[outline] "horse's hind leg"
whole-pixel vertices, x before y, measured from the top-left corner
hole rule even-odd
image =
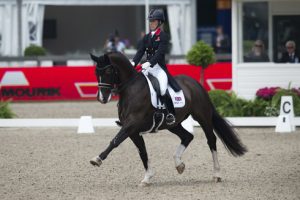
[[[151,167],[150,166],[146,149],[145,143],[143,137],[138,134],[133,134],[135,135],[130,136],[130,138],[133,142],[137,148],[141,159],[143,163],[145,170],[146,170],[144,178],[141,182],[141,186],[148,186],[150,183],[150,179],[153,177],[154,173]]]
[[[170,131],[176,135],[181,139],[181,143],[177,148],[174,154],[174,156],[175,166],[179,174],[182,174],[185,168],[185,164],[184,163],[181,159],[183,153],[194,137],[191,133],[184,129],[180,123],[178,126],[169,129],[169,131]]]
[[[208,145],[211,151],[213,160],[213,177],[215,182],[220,182],[221,180],[220,171],[220,167],[218,159],[216,143],[217,139],[213,131],[213,127],[212,122],[209,117],[210,116],[206,116],[206,117],[204,120],[196,116],[193,116],[195,119],[201,126],[206,136]]]

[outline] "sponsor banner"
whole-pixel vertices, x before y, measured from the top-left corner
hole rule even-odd
[[[97,82],[93,66],[73,67],[61,66],[63,67],[54,67],[44,68],[40,67],[22,68],[0,68],[0,98],[4,100],[10,99],[14,101],[43,100],[49,101],[54,100],[94,100],[97,93]],[[211,66],[205,70],[205,87],[207,90],[214,89],[222,89],[229,90],[231,87],[231,63],[218,63]],[[187,65],[168,65],[168,69],[173,76],[181,74],[184,74],[193,78],[199,82],[200,76],[200,70],[198,67]]]

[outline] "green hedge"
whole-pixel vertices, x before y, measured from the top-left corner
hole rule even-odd
[[[9,101],[2,101],[1,99],[0,104],[0,118],[13,118],[15,115],[12,111],[10,107],[9,106]]]
[[[273,96],[271,100],[265,100],[261,98],[256,98],[253,100],[246,100],[238,97],[235,93],[231,92],[229,93],[223,90],[215,90],[209,91],[209,95],[212,102],[215,106],[217,110],[222,116],[227,117],[231,117],[266,116],[278,116],[279,112],[281,96],[285,96],[288,95],[293,97],[294,111],[296,116],[300,116],[300,96],[299,96],[291,90],[279,89],[277,93]]]
[[[26,48],[24,52],[24,55],[27,56],[42,56],[46,55],[46,51],[43,47],[35,45],[31,45],[27,47]]]

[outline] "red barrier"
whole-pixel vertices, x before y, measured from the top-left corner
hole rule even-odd
[[[20,100],[24,101],[31,100],[72,100],[95,99],[97,91],[97,82],[94,73],[94,67],[88,66],[90,67],[54,67],[44,68],[40,67],[24,68],[0,68],[0,98],[5,100],[10,99],[16,101]],[[231,89],[231,63],[218,63],[205,70],[205,87],[207,90],[214,89]],[[169,65],[168,68],[172,75],[185,74],[199,81],[200,73],[200,68],[188,65]]]
[[[204,86],[206,90],[217,89],[229,90],[231,89],[232,69],[232,64],[230,63],[225,62],[223,63],[217,63],[210,66],[206,69],[205,68],[204,80],[205,78]],[[200,68],[198,67],[193,66],[189,65],[170,65],[169,64],[168,69],[173,76],[181,74],[184,74],[189,76],[193,78],[198,81],[200,81]]]

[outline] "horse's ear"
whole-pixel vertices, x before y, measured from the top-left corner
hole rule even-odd
[[[99,58],[98,57],[93,55],[93,54],[90,53],[90,56],[93,61],[97,63],[99,62]]]

